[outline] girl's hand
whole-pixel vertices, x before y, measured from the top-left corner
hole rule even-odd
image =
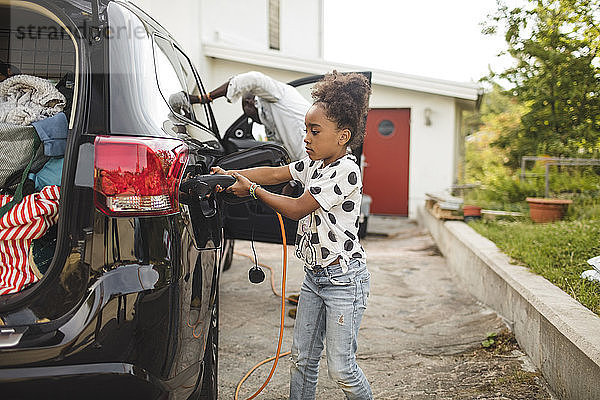
[[[234,172],[230,171],[227,171],[222,168],[218,166],[217,166],[210,168],[210,174],[221,174],[225,175],[226,174],[230,175]]]
[[[229,186],[226,190],[227,192],[232,193],[238,197],[245,197],[249,196],[249,190],[252,182],[242,175],[234,171],[231,175],[235,177],[237,181],[233,185]]]
[[[229,175],[233,176],[234,175],[234,171],[228,171],[218,166],[217,166],[210,168],[210,174],[216,174]],[[217,193],[221,192],[224,190],[220,185],[216,185],[214,191]]]

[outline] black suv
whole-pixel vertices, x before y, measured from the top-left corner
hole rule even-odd
[[[71,0],[0,0],[0,60],[15,71],[51,80],[69,101],[65,110],[70,127],[63,169],[57,240],[51,265],[41,280],[19,292],[0,297],[0,397],[7,399],[31,398],[42,395],[51,398],[217,398],[218,300],[219,277],[225,263],[231,263],[231,241],[225,246],[224,225],[228,239],[250,239],[252,224],[270,236],[254,232],[256,240],[279,241],[277,223],[272,212],[234,199],[226,206],[224,196],[207,195],[201,176],[216,164],[230,169],[290,162],[282,146],[252,141],[247,120],[239,123],[221,138],[209,105],[193,104],[175,109],[168,104],[172,95],[182,92],[198,96],[205,91],[192,63],[161,25],[130,3]],[[295,222],[286,220],[291,241],[295,231]],[[255,219],[249,221],[250,208]],[[179,191],[187,184],[187,193]]]
[[[0,61],[11,70],[48,79],[66,96],[69,131],[63,169],[55,251],[44,278],[16,293],[0,296],[0,398],[23,399],[43,395],[50,398],[133,398],[154,399],[217,398],[218,306],[219,275],[231,262],[234,238],[280,243],[279,225],[273,211],[256,202],[210,193],[210,182],[204,177],[215,164],[227,169],[280,165],[290,162],[287,152],[276,144],[254,141],[251,120],[242,116],[221,136],[209,105],[187,104],[173,108],[169,99],[182,92],[194,97],[205,93],[202,81],[188,58],[164,28],[132,3],[100,0],[0,0]],[[285,219],[288,243],[293,243],[297,222]],[[312,76],[291,83],[295,86],[312,84],[322,76]],[[285,193],[299,196],[304,188],[292,182]],[[283,184],[269,190],[283,191]]]

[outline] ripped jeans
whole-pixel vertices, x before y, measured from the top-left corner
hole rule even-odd
[[[317,270],[305,269],[306,274],[301,289],[297,310],[293,340],[290,391],[290,400],[315,399],[319,362],[325,343],[329,376],[344,392],[347,399],[365,400],[372,399],[371,388],[364,374],[356,361],[357,339],[360,323],[367,304],[370,287],[370,275],[364,262],[357,260],[352,260],[349,265],[349,271],[343,274],[339,263]]]

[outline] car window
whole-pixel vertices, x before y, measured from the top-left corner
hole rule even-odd
[[[159,89],[173,112],[193,121],[194,118],[192,108],[187,95],[188,91],[185,79],[181,71],[179,60],[170,42],[159,36],[154,36],[154,59]]]
[[[204,90],[199,85],[196,74],[195,74],[191,63],[188,57],[176,46],[174,46],[175,52],[178,58],[180,69],[182,74],[182,78],[187,88],[189,95],[200,97]],[[192,110],[197,122],[207,127],[209,126],[209,115],[207,106],[199,103],[194,103],[192,106]]]

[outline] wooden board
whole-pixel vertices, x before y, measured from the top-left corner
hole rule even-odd
[[[453,211],[441,209],[437,203],[434,203],[431,208],[428,208],[429,211],[434,217],[438,219],[451,220],[462,220],[464,219],[462,215],[455,215]]]

